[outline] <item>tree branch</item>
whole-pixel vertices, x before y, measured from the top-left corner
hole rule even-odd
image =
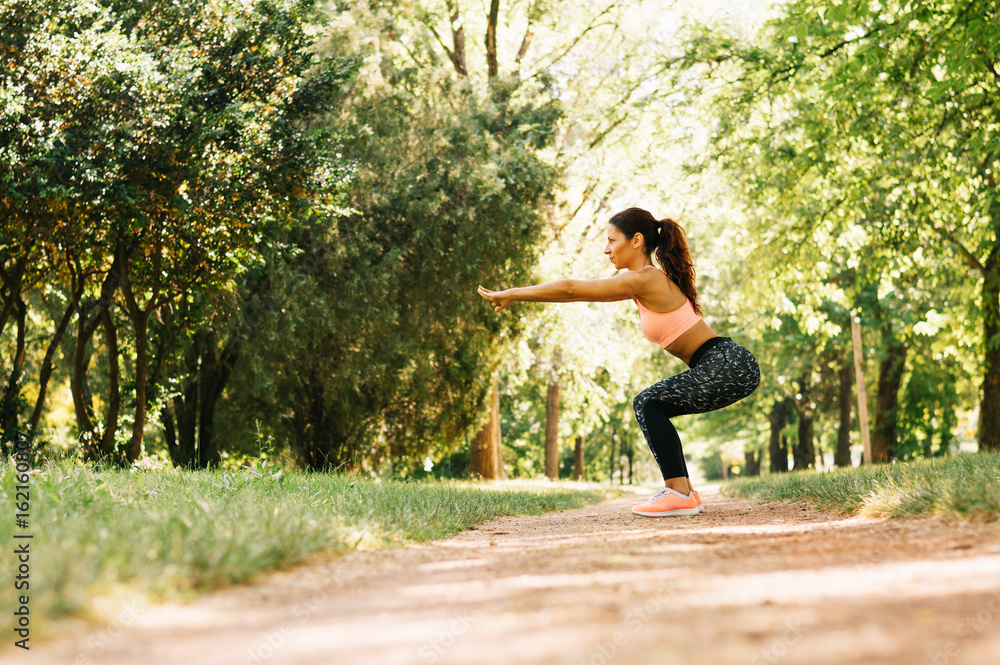
[[[617,28],[617,23],[598,23],[596,22],[616,7],[616,3],[612,3],[600,13],[595,16],[584,30],[572,40],[573,41],[554,57],[548,64],[549,67],[558,62],[568,54],[580,41],[580,40],[592,30],[605,25],[613,25]],[[554,49],[540,59],[539,62],[543,61],[558,52],[558,49]],[[531,76],[537,76],[539,72],[537,72]]]
[[[466,60],[464,27],[461,22],[461,18],[458,4],[453,0],[446,0],[446,5],[449,11],[450,23],[454,48],[449,54],[457,73],[464,78],[468,76],[468,72]]]
[[[963,256],[970,267],[977,270],[985,276],[987,271],[986,268],[972,252],[968,250],[962,242],[957,239],[951,231],[942,227],[937,226],[933,226],[933,229],[946,240],[953,245],[958,252]]]
[[[844,40],[828,49],[819,55],[824,59],[834,54],[848,44],[858,42],[866,39],[888,27],[895,25],[895,22],[881,24],[873,28],[857,39],[848,40]]]
[[[132,289],[129,273],[129,263],[127,258],[123,258],[120,268],[121,269],[120,286],[125,299],[127,309],[129,314],[134,321],[139,321],[141,314],[135,296]]]
[[[454,53],[445,43],[433,25],[428,25],[433,35],[443,49],[450,60],[455,64],[455,57]]]
[[[527,18],[528,22],[526,27],[525,32],[515,58],[515,66],[513,72],[514,76],[520,76],[521,63],[528,50],[533,37],[532,26],[534,20],[537,16],[540,2],[536,1],[529,12]]]
[[[588,148],[593,149],[603,141],[607,135],[623,122],[630,117],[630,113],[626,111],[620,115],[606,128],[598,132],[596,129],[588,133],[585,138],[589,138],[596,133],[597,137],[590,141]],[[620,99],[617,104],[618,107],[625,107],[637,90],[651,78],[649,69],[639,77],[637,82],[628,88]]]

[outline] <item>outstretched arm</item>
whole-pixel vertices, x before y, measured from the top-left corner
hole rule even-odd
[[[492,291],[479,286],[478,291],[481,296],[491,301],[497,313],[517,301],[548,302],[577,302],[581,301],[598,302],[618,301],[633,298],[643,283],[642,276],[635,272],[630,271],[609,278],[590,280],[566,279],[524,287],[518,287],[500,291]]]

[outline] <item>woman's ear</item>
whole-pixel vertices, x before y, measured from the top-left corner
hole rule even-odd
[[[632,239],[632,246],[634,249],[638,249],[642,247],[644,243],[644,237],[642,233],[636,233]]]

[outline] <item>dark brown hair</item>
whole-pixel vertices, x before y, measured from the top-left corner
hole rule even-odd
[[[667,275],[671,278],[690,301],[695,312],[701,316],[701,309],[697,302],[697,292],[695,286],[695,271],[683,229],[672,219],[657,220],[651,213],[643,209],[633,207],[617,213],[610,218],[609,222],[624,234],[627,240],[638,234],[642,234],[646,253],[650,255],[655,251],[656,258]]]

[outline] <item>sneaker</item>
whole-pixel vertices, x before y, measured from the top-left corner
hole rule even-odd
[[[692,491],[690,495],[685,495],[669,488],[663,488],[646,503],[638,504],[632,507],[632,512],[640,515],[652,517],[696,515],[702,511],[703,505],[696,491]]]

